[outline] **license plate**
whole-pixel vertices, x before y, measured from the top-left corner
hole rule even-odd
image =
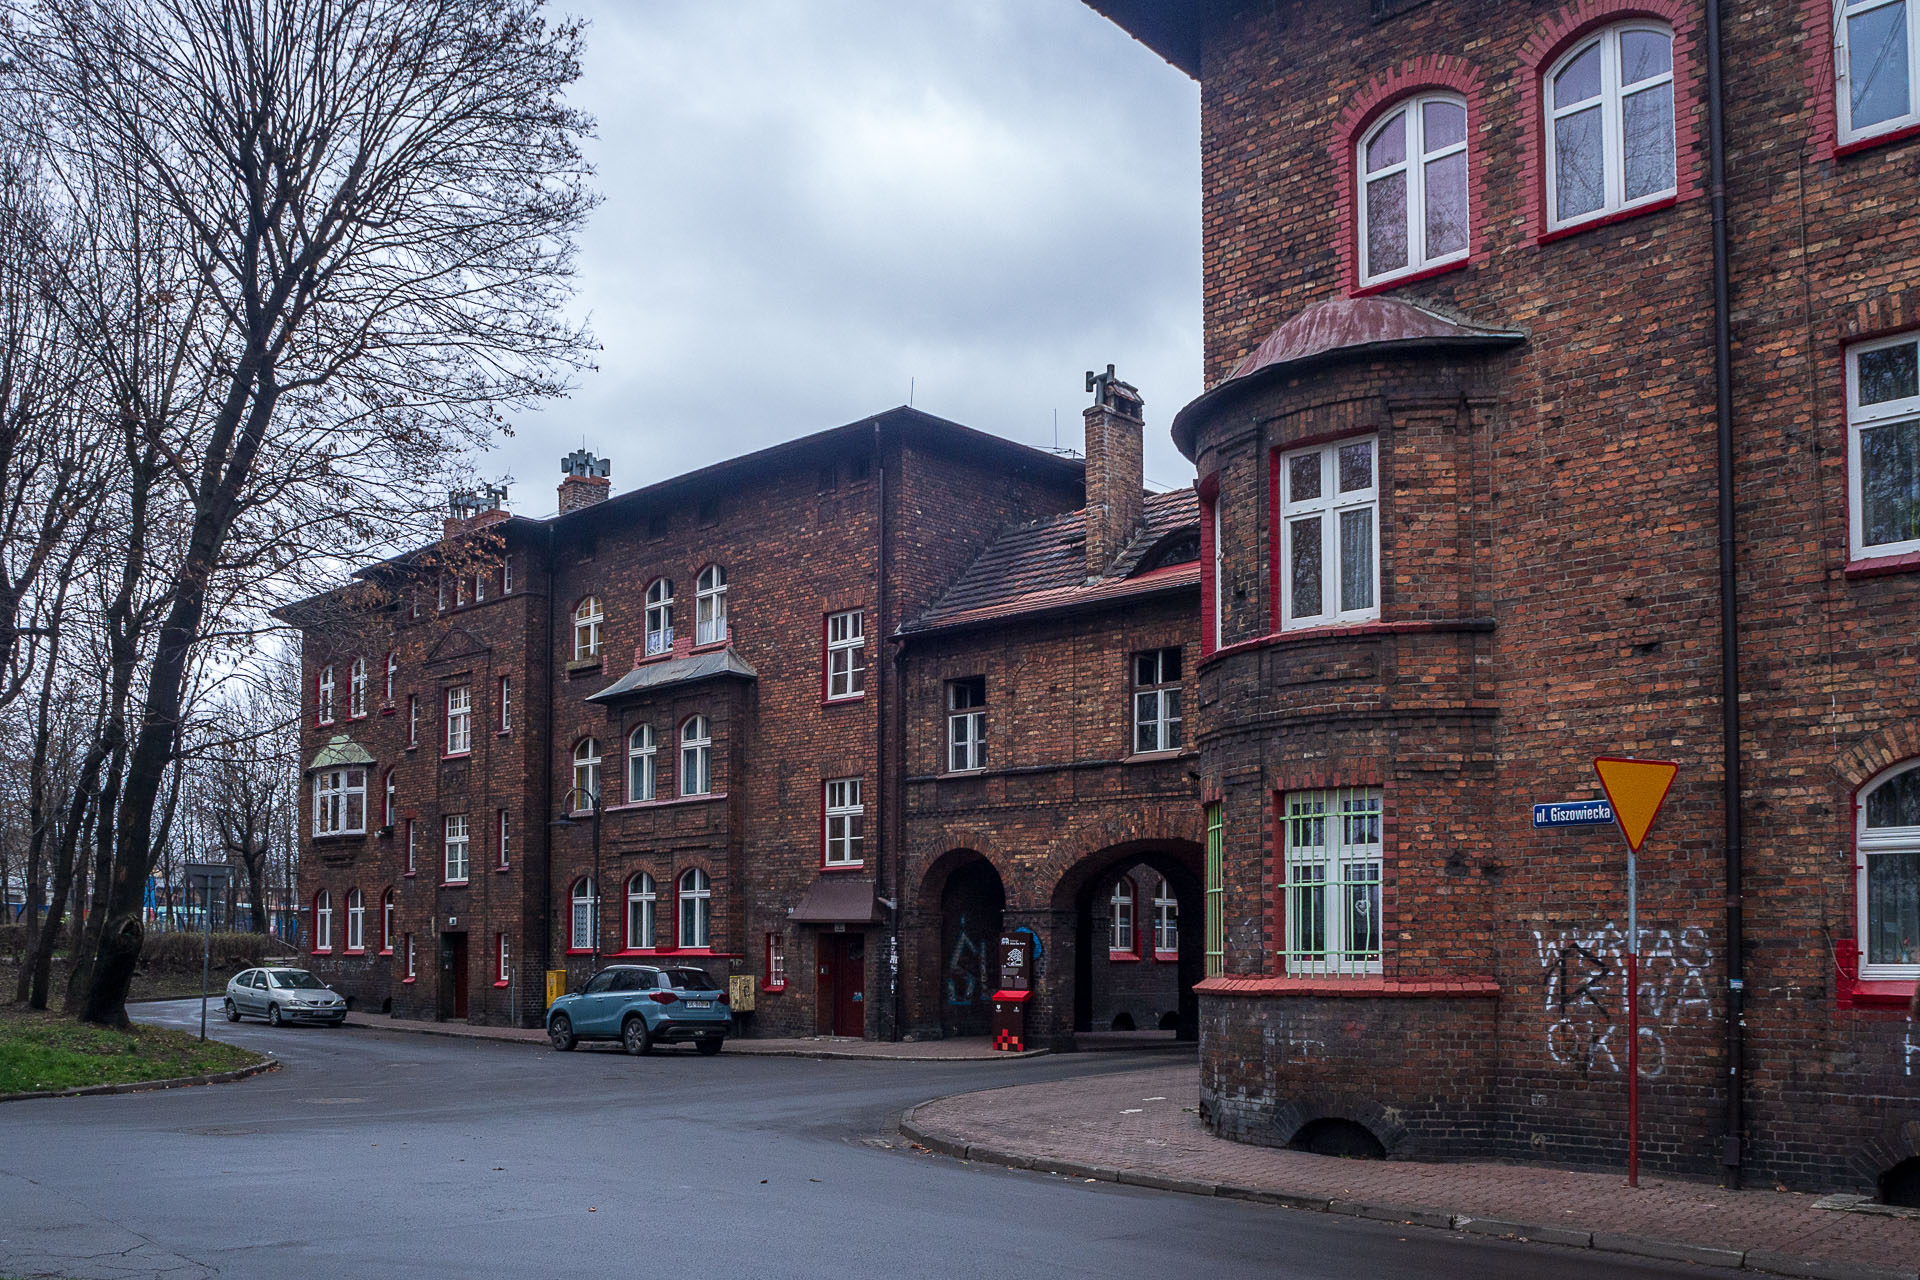
[[[686,1002],[689,1009],[709,1009],[713,1007],[713,1001],[709,1000],[690,1000]]]

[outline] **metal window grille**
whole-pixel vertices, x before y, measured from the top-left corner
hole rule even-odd
[[[1223,805],[1217,801],[1205,807],[1206,833],[1205,858],[1205,973],[1210,976],[1224,972],[1224,851]]]
[[[1284,960],[1289,973],[1328,974],[1379,973],[1381,969],[1382,794],[1378,788],[1344,788],[1335,790],[1293,793],[1285,796],[1286,920]]]

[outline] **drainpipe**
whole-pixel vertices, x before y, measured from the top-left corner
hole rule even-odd
[[[902,798],[893,795],[899,772],[890,768],[888,753],[888,709],[885,696],[886,655],[883,650],[888,633],[888,533],[885,458],[880,420],[873,420],[873,466],[877,506],[877,610],[875,642],[869,667],[873,680],[876,709],[876,766],[879,796],[884,809],[880,830],[886,833],[887,848],[877,867],[892,863],[891,878],[877,877],[876,894],[884,907],[887,900],[883,891],[891,882],[893,904],[888,910],[887,988],[889,1013],[888,1040],[897,1041],[901,1038],[900,943],[900,914],[903,903],[901,841],[896,835],[895,813]]]
[[[554,969],[552,869],[552,834],[547,819],[554,812],[551,806],[552,749],[551,736],[551,711],[555,697],[555,618],[553,610],[557,540],[553,521],[545,526],[545,606],[543,655],[540,671],[545,688],[541,697],[536,742],[540,743],[539,762],[532,789],[541,819],[538,823],[526,823],[529,837],[537,828],[547,844],[544,873],[541,878],[541,928],[547,940],[543,949],[545,968]],[[603,888],[596,879],[595,894],[604,894]],[[544,971],[541,1004],[544,1022]],[[561,968],[565,967],[563,947]]]
[[[1717,448],[1720,624],[1722,635],[1721,674],[1725,893],[1728,981],[1726,1020],[1726,1126],[1723,1157],[1728,1188],[1739,1188],[1742,1168],[1744,1003],[1738,609],[1736,590],[1728,233],[1727,229],[1720,0],[1709,0],[1706,6],[1706,42],[1711,219],[1712,224]]]

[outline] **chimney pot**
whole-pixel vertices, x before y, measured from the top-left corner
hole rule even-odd
[[[597,457],[584,448],[562,457],[561,464],[563,479],[558,488],[558,508],[561,515],[604,501],[610,493],[610,459]]]

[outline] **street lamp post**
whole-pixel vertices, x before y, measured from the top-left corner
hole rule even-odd
[[[578,811],[575,805],[577,797],[585,797],[591,818],[591,837],[593,866],[592,879],[593,889],[591,903],[591,968],[597,972],[599,966],[603,892],[601,877],[600,852],[601,799],[599,793],[575,786],[569,789],[562,798],[562,812],[550,825],[556,828],[566,829],[578,825],[570,814]]]

